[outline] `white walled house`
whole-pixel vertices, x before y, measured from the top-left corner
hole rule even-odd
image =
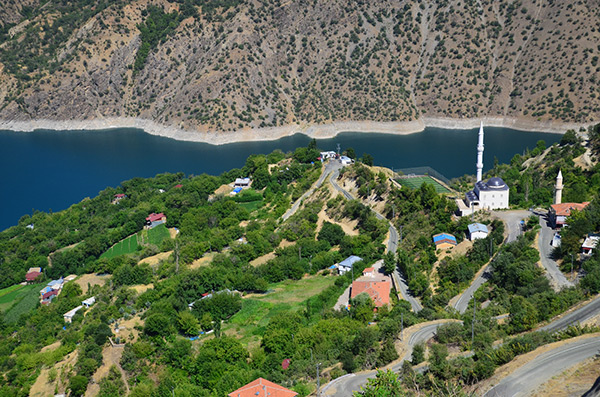
[[[483,239],[487,237],[489,233],[487,226],[483,224],[479,223],[473,223],[468,225],[469,235],[470,240],[473,241],[477,239]]]

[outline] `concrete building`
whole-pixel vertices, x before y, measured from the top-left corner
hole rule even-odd
[[[587,256],[591,256],[593,253],[593,249],[597,248],[598,243],[600,240],[600,236],[596,235],[590,235],[585,238],[585,239],[582,245],[582,251],[583,255]]]
[[[362,260],[363,259],[359,257],[354,255],[352,255],[347,258],[338,264],[338,271],[340,275],[342,275],[349,271],[351,271],[353,267],[353,264]]]
[[[470,240],[473,241],[477,239],[483,239],[487,237],[489,233],[487,226],[483,224],[479,223],[473,223],[468,225],[469,235]]]
[[[77,306],[77,307],[69,311],[63,315],[64,317],[64,321],[67,323],[72,323],[72,320],[75,315],[83,306]]]

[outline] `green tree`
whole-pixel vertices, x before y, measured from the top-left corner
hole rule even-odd
[[[198,319],[188,310],[183,310],[178,315],[178,325],[181,332],[186,335],[198,335],[200,326]]]
[[[409,395],[403,387],[399,377],[397,374],[388,369],[387,371],[378,370],[375,378],[369,378],[366,385],[362,387],[359,392],[353,392],[353,397],[358,397],[362,396],[367,397],[399,397]]]
[[[396,269],[397,264],[395,254],[390,251],[385,255],[384,260],[384,272],[389,275],[393,273]]]
[[[68,388],[71,392],[72,397],[73,396],[80,396],[84,395],[87,388],[88,383],[88,379],[84,376],[78,375],[71,377]]]
[[[123,395],[125,391],[125,385],[122,378],[121,374],[116,366],[112,365],[107,376],[101,379],[99,383],[100,389],[98,393],[98,397],[111,397]]]

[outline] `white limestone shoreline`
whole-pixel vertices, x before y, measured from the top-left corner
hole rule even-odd
[[[318,125],[312,124],[293,124],[284,126],[252,129],[248,128],[235,131],[223,132],[212,131],[208,132],[181,128],[174,126],[159,124],[150,120],[135,118],[106,118],[87,120],[31,120],[27,121],[11,120],[0,120],[0,129],[27,132],[41,129],[48,130],[102,130],[120,128],[137,128],[151,134],[183,141],[200,142],[218,145],[238,142],[265,141],[270,141],[300,133],[312,138],[321,139],[332,138],[342,132],[383,133],[399,135],[403,135],[421,132],[427,127],[433,127],[447,129],[471,129],[478,128],[482,119],[485,127],[499,127],[515,129],[521,131],[544,132],[561,134],[570,129],[577,130],[588,125],[583,124],[548,121],[544,122],[525,119],[495,116],[481,118],[464,119],[425,117],[412,121],[400,122],[344,121]]]

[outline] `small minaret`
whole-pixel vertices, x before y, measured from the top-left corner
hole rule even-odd
[[[560,168],[556,180],[555,189],[555,193],[554,204],[561,204],[562,200],[563,179],[562,174]]]
[[[477,171],[477,177],[476,181],[478,182],[482,180],[483,159],[484,143],[484,139],[483,122],[481,121],[478,137],[477,154],[477,165],[476,163]]]

